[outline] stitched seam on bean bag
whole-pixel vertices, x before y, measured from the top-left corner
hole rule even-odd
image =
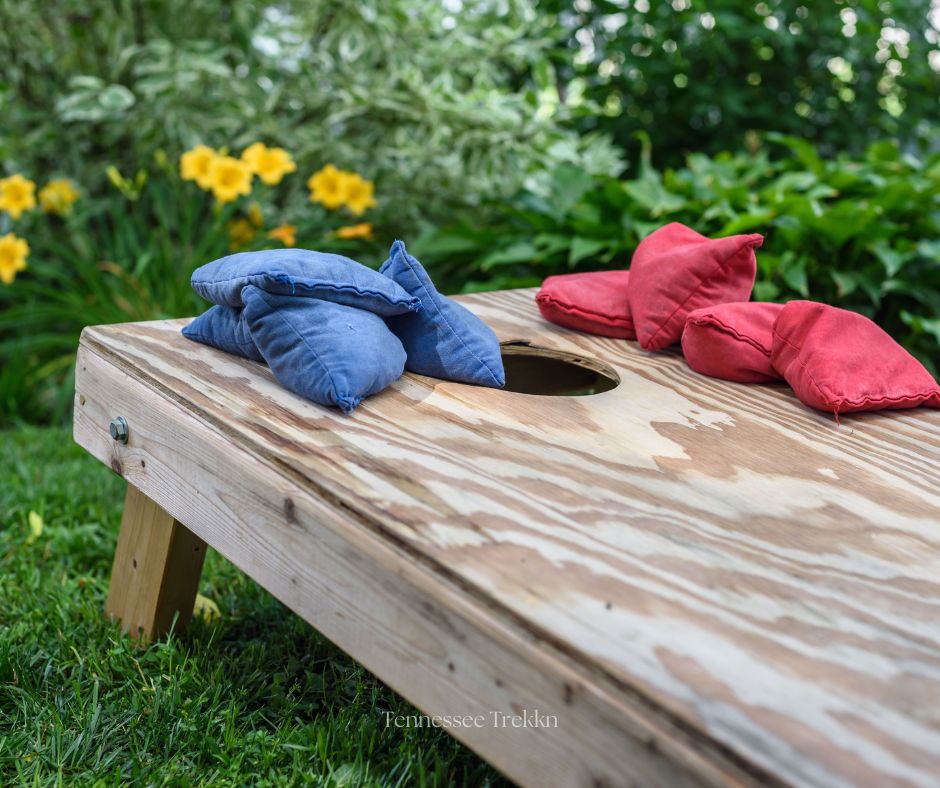
[[[404,258],[409,271],[418,283],[419,287],[426,293],[429,302],[431,303],[441,319],[464,348],[488,373],[495,384],[499,386],[499,379],[490,368],[466,343],[458,331],[457,332],[449,322],[443,312],[437,304],[431,293],[418,275],[408,258],[408,253],[403,250],[399,252]]]
[[[570,306],[559,301],[550,296],[538,294],[535,299],[540,303],[548,303],[570,314],[581,315],[588,317],[596,317],[616,323],[621,326],[626,328],[630,328],[634,327],[634,321],[630,318],[612,317],[608,315],[579,307]]]
[[[722,330],[738,339],[751,345],[769,358],[771,355],[771,349],[765,347],[755,339],[747,335],[741,333],[734,328],[724,323],[718,318],[712,315],[695,318],[690,318],[688,322],[695,325],[702,326],[714,326]]]
[[[299,286],[309,290],[321,287],[325,289],[336,291],[348,291],[380,298],[392,305],[409,305],[410,311],[419,311],[410,306],[408,300],[393,300],[381,291],[362,288],[352,285],[337,285],[325,281],[307,280],[308,281],[316,281],[316,284],[306,284],[300,281]],[[273,276],[277,278],[279,274],[252,274],[234,277],[223,280],[196,280],[193,284],[202,287],[226,284],[244,279],[252,279],[256,277],[264,277]],[[286,275],[279,276],[287,276],[292,288],[298,284],[293,277]],[[269,292],[259,285],[254,285],[265,292]]]
[[[745,245],[733,255],[724,263],[720,262],[705,276],[699,279],[699,280],[690,291],[682,303],[677,306],[669,316],[658,328],[656,332],[647,340],[647,344],[651,344],[659,333],[665,329],[675,316],[697,292],[719,272],[734,261],[743,250],[751,248],[749,245]]]
[[[875,405],[881,403],[886,403],[899,404],[909,402],[913,403],[915,400],[925,400],[932,396],[938,395],[938,391],[930,391],[922,394],[906,395],[898,397],[878,397],[880,398],[865,397],[860,400],[843,400],[843,404],[851,406],[860,405]],[[926,402],[922,401],[917,404],[926,404]]]

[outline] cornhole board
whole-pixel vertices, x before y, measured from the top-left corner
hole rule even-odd
[[[74,429],[76,441],[129,482],[126,503],[106,610],[133,633],[154,637],[189,616],[206,545],[214,548],[388,684],[515,781],[524,785],[881,784],[935,786],[940,778],[940,413],[924,410],[845,416],[841,422],[803,407],[784,386],[742,386],[709,379],[691,372],[677,353],[647,354],[634,343],[569,332],[540,319],[530,289],[465,297],[462,301],[492,325],[510,354],[575,359],[587,377],[601,371],[620,381],[616,388],[587,396],[545,396],[472,387],[408,374],[347,417],[283,391],[265,367],[185,340],[179,333],[186,320],[88,327],[78,354]],[[121,415],[129,426],[127,444],[112,439],[108,424]],[[552,366],[534,386],[565,388]],[[510,365],[515,387],[525,387],[525,363]]]

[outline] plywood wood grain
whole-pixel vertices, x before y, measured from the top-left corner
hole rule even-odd
[[[282,599],[320,628],[315,601],[295,598],[283,583],[284,566],[309,539],[340,539],[337,549],[351,562],[367,542],[392,552],[388,569],[410,589],[447,589],[431,600],[448,619],[488,633],[487,645],[507,666],[524,654],[547,684],[525,696],[587,704],[575,727],[613,725],[625,745],[613,754],[570,729],[572,748],[557,743],[557,767],[580,752],[595,758],[601,778],[617,783],[670,781],[678,774],[708,782],[785,780],[794,783],[932,785],[940,766],[940,413],[923,411],[845,416],[840,427],[827,415],[808,411],[782,386],[745,387],[697,376],[676,353],[648,355],[633,343],[568,332],[540,320],[529,290],[469,297],[466,302],[506,340],[518,339],[593,357],[613,367],[622,382],[615,390],[585,398],[548,398],[471,387],[408,375],[348,417],[301,400],[278,387],[266,368],[189,342],[179,335],[179,320],[86,329],[78,377],[76,436],[95,456],[136,477],[135,450],[160,458],[139,482],[155,500],[212,545],[216,528],[233,556],[238,537],[249,538],[242,509],[258,502],[251,528],[267,529],[274,545],[293,520],[303,521],[288,550],[238,559],[253,577],[272,574]],[[201,469],[219,484],[187,504],[171,487],[199,470],[197,447],[174,445],[181,422],[218,442],[218,463]],[[145,447],[117,445],[107,437],[108,419],[145,396],[149,405],[133,414]],[[381,662],[349,628],[326,633],[384,678]],[[471,732],[462,737],[515,777],[546,773],[512,769],[498,742]],[[439,708],[442,698],[424,698],[406,675],[397,686],[417,702]],[[469,682],[465,696],[491,698],[479,682]],[[207,526],[189,522],[219,509]],[[366,589],[358,605],[377,604]],[[580,783],[592,772],[579,763]],[[383,628],[376,619],[358,629]],[[281,508],[265,509],[273,495]]]

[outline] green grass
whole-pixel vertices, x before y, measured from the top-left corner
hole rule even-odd
[[[0,784],[279,785],[393,785],[500,784],[502,778],[441,729],[386,729],[384,712],[416,714],[408,704],[221,557],[209,551],[200,590],[220,606],[222,619],[211,623],[196,620],[184,634],[139,650],[102,616],[125,483],[73,444],[67,429],[25,428],[0,433]],[[42,533],[30,543],[29,511],[35,511],[45,521]]]

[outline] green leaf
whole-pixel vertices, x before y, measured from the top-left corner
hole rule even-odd
[[[555,200],[555,205],[561,212],[568,212],[594,185],[594,179],[592,175],[581,168],[572,164],[562,164],[554,170],[552,177],[552,190]]]
[[[136,103],[135,95],[125,86],[118,84],[107,85],[99,79],[91,77],[76,77],[69,82],[74,91],[58,100],[55,105],[56,114],[65,122],[80,121],[100,121],[114,119],[120,117]]]
[[[660,222],[651,222],[635,220],[632,224],[637,236],[637,239],[641,241],[661,226],[662,226]]]
[[[837,287],[838,296],[841,298],[850,295],[859,287],[859,279],[851,272],[841,272],[833,269],[831,276]]]
[[[823,168],[822,161],[817,152],[811,143],[803,139],[770,131],[766,136],[769,141],[776,142],[790,149],[796,156],[801,163],[814,172],[819,173]]]
[[[763,231],[765,230],[769,221],[774,217],[775,213],[774,209],[765,209],[759,211],[743,214],[738,216],[725,224],[721,229],[718,234],[722,236],[739,234],[744,232]]]
[[[902,321],[917,331],[929,334],[940,344],[940,318],[927,318],[913,314],[903,309],[900,314]]]
[[[541,90],[547,90],[556,87],[555,72],[554,65],[546,58],[541,58],[536,62],[532,71],[532,75],[536,83]]]
[[[924,240],[919,243],[917,247],[917,252],[923,257],[940,262],[940,240]]]
[[[805,297],[809,297],[809,289],[805,261],[800,258],[796,263],[790,264],[782,265],[781,272],[783,278],[786,284],[801,295]]]
[[[686,205],[686,199],[680,195],[669,193],[657,178],[651,178],[647,177],[639,180],[628,181],[623,184],[624,191],[634,200],[649,211],[651,216],[656,217],[683,209]]]
[[[510,263],[533,262],[540,258],[539,250],[531,243],[527,241],[519,241],[511,244],[505,248],[496,250],[483,258],[480,264],[481,270],[488,270],[496,266]]]
[[[852,200],[842,200],[827,207],[819,216],[807,218],[809,224],[826,235],[826,237],[836,248],[840,247],[852,238],[865,237],[872,222],[881,219],[881,212],[877,206]]]
[[[777,199],[792,192],[804,192],[818,185],[818,178],[814,173],[805,171],[797,171],[784,173],[766,187],[764,191],[769,194],[772,194]]]
[[[867,161],[875,163],[892,162],[898,161],[900,157],[900,149],[898,143],[894,140],[884,140],[873,143],[866,151],[865,157]]]
[[[419,255],[438,255],[457,254],[475,251],[480,248],[481,241],[479,237],[444,231],[439,231],[420,237],[414,246]]]
[[[755,300],[760,301],[774,301],[778,299],[780,295],[780,290],[776,285],[770,282],[760,281],[755,283],[753,292]]]
[[[569,266],[573,266],[582,259],[593,255],[602,249],[606,248],[610,243],[606,240],[579,237],[575,237],[572,241],[569,256]]]
[[[915,254],[912,252],[902,252],[894,248],[886,240],[880,240],[875,243],[868,246],[869,251],[871,251],[883,265],[889,278],[894,277]]]
[[[539,234],[534,239],[542,257],[546,258],[570,247],[572,242],[571,236],[558,234]]]

